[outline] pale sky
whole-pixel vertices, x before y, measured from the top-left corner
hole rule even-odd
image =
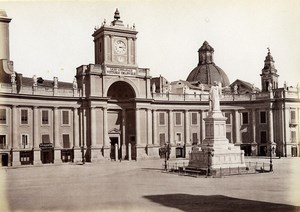
[[[161,75],[171,81],[180,79],[185,80],[189,74],[198,64],[198,50],[206,39],[215,50],[214,57],[215,63],[226,72],[231,83],[237,79],[245,80],[260,88],[260,75],[267,52],[267,46],[271,48],[271,53],[275,61],[275,66],[278,71],[280,88],[286,80],[289,86],[297,84],[300,80],[300,0],[268,1],[264,0],[234,1],[191,0],[173,1],[152,0],[146,1],[54,1],[29,1],[5,2],[0,0],[0,8],[5,9],[8,15],[12,20],[10,24],[10,57],[14,62],[15,71],[29,77],[36,75],[51,80],[55,75],[62,81],[72,82],[77,67],[84,64],[94,63],[94,46],[92,34],[96,25],[100,25],[105,18],[109,24],[113,19],[115,8],[119,9],[121,19],[125,25],[134,23],[138,32],[137,47],[137,60],[140,68],[150,68],[150,72],[153,77]]]

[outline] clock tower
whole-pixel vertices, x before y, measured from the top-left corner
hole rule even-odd
[[[120,14],[117,8],[114,15],[114,20],[108,25],[105,20],[102,24],[100,28],[95,28],[95,32],[93,33],[95,49],[95,64],[114,66],[114,65],[118,66],[133,67],[137,67],[136,60],[136,38],[137,32],[134,25],[132,27],[124,26],[123,21],[120,20]]]

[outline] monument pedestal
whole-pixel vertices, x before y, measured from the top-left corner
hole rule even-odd
[[[212,170],[216,169],[225,168],[244,168],[246,167],[244,159],[244,151],[230,143],[226,137],[226,118],[222,115],[221,111],[209,111],[207,118],[204,119],[205,123],[205,138],[202,143],[201,148],[195,148],[189,155],[189,163],[188,167],[208,169]]]

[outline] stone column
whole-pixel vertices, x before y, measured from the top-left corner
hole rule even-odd
[[[131,143],[128,143],[128,159],[130,162],[132,158],[131,153]]]
[[[81,150],[79,144],[79,121],[78,110],[77,108],[73,108],[73,135],[74,143],[73,141],[74,158],[74,162],[78,162],[82,160],[82,155]]]
[[[18,125],[19,127],[18,114],[17,108],[14,104],[12,107],[12,126],[13,124],[12,129],[12,145],[13,149],[19,149],[19,145],[18,130],[19,129]]]
[[[202,143],[205,138],[205,123],[204,119],[206,116],[205,111],[203,110],[201,110],[201,116],[200,120],[201,128],[201,137],[200,139],[201,145]]]
[[[103,157],[108,158],[110,158],[110,150],[108,134],[108,130],[107,109],[106,107],[103,107]]]
[[[269,116],[269,140],[270,144],[274,143],[274,139],[273,124],[273,114],[272,109],[270,109],[268,110]]]
[[[252,143],[256,143],[256,109],[253,108],[252,111],[252,136],[253,138]]]
[[[138,108],[136,108],[136,114],[135,118],[136,124],[136,146],[139,146],[140,144],[140,109]]]
[[[251,145],[251,152],[252,156],[256,156],[258,153],[256,138],[256,109],[253,108],[252,111],[252,135],[253,139]]]
[[[154,146],[159,146],[159,145],[157,141],[157,114],[156,110],[153,110],[153,127],[152,125],[153,129],[153,135],[152,133],[153,137],[153,142]]]
[[[91,129],[91,148],[95,147],[96,145],[96,116],[95,107],[91,107],[90,110],[90,114],[91,112],[90,116],[91,126],[90,125]]]
[[[171,110],[169,110],[169,117],[168,115],[169,121],[168,120],[169,130],[169,141],[171,149],[170,158],[175,158],[176,156],[176,145],[174,137],[174,130],[173,115],[173,111]]]
[[[189,157],[189,153],[191,152],[191,146],[190,131],[190,126],[189,111],[187,110],[185,110],[185,137],[185,157]]]
[[[103,146],[105,147],[109,145],[108,138],[107,140],[108,134],[108,130],[107,115],[107,108],[104,107],[103,110]]]
[[[240,138],[240,115],[238,111],[239,110],[235,110],[235,124],[234,122],[235,126],[235,144],[239,144],[241,143]]]
[[[78,110],[79,109],[75,108],[73,110],[73,129],[74,143],[74,147],[77,147],[75,148],[79,147],[79,123]]]
[[[144,154],[143,148],[141,148],[141,142],[140,138],[141,140],[140,133],[140,109],[138,108],[136,108],[135,117],[136,127],[135,125],[136,131],[136,147],[135,145],[136,153],[136,160],[137,160],[142,157],[143,152]]]
[[[272,153],[272,156],[275,156],[276,144],[274,140],[274,134],[273,119],[273,113],[272,108],[271,106],[268,112],[269,112],[269,140],[270,144],[269,149],[271,155]],[[274,147],[275,151],[274,149],[274,153],[271,149]]]
[[[147,111],[147,145],[152,145],[152,118],[151,109],[148,108]]]
[[[20,160],[20,151],[18,150],[19,148],[19,141],[18,134],[19,136],[18,129],[19,128],[18,113],[17,108],[14,104],[12,107],[12,142],[13,151],[12,152],[13,161],[12,162],[12,166],[16,166],[21,165]]]
[[[40,154],[41,154],[39,147],[39,142],[40,144],[39,137],[39,111],[37,107],[35,107],[37,106],[33,107],[33,146],[34,162],[35,166],[37,164],[41,164]]]
[[[53,131],[54,135],[54,162],[57,163],[62,163],[61,158],[61,153],[60,136],[59,130],[60,128],[60,119],[59,112],[57,107],[54,107],[53,112],[53,123],[54,127]]]
[[[190,126],[189,111],[187,110],[186,109],[184,113],[185,117],[184,115],[185,119],[185,144],[187,145],[191,145],[190,138]]]
[[[173,114],[172,110],[169,110],[168,119],[169,117],[169,124],[168,122],[169,126],[169,142],[173,147],[175,144],[174,138],[174,134],[173,119]]]
[[[121,134],[122,138],[121,143],[121,156],[124,161],[126,154],[126,109],[122,109],[122,123]]]
[[[119,144],[115,143],[115,154],[114,152],[115,156],[115,161],[117,161],[119,157],[118,154],[118,145]]]

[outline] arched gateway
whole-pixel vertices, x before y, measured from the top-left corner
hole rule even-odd
[[[124,81],[117,81],[112,84],[109,88],[107,93],[108,101],[108,132],[110,151],[109,155],[111,160],[130,160],[136,158],[135,144],[135,108],[134,99],[136,95],[134,90],[130,84]]]

